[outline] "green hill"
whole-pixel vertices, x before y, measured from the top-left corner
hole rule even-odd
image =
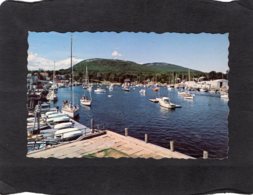
[[[73,66],[75,78],[75,80],[82,80],[84,77],[86,66],[87,66],[89,74],[89,78],[92,80],[107,80],[121,82],[126,78],[130,78],[131,80],[142,81],[147,79],[159,81],[164,82],[170,81],[176,77],[185,78],[188,73],[188,68],[172,64],[157,62],[153,63],[139,64],[135,62],[112,59],[105,59],[96,58],[84,60],[80,62]],[[191,75],[200,75],[204,73],[196,70],[191,70]],[[62,70],[61,73],[70,73],[70,69]]]
[[[117,73],[121,72],[128,73],[134,72],[139,73],[139,72],[143,73],[147,72],[148,73],[155,73],[182,72],[188,72],[188,68],[172,64],[165,63],[159,62],[152,63],[140,64],[130,61],[117,60],[109,59],[104,59],[94,58],[96,59],[92,59],[84,60],[74,65],[74,71],[81,72],[85,72],[86,65],[90,73],[91,72],[96,71],[94,72],[112,73]],[[191,72],[199,72],[201,71],[193,70],[191,68]]]

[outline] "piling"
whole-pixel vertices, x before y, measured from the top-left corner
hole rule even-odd
[[[125,136],[128,136],[128,128],[125,128]]]
[[[147,144],[148,140],[148,134],[145,134],[145,141]]]
[[[174,141],[170,141],[170,149],[173,153],[174,149]]]
[[[92,118],[90,121],[90,122],[92,133],[94,133],[94,122]]]
[[[208,151],[203,151],[203,159],[208,159]]]

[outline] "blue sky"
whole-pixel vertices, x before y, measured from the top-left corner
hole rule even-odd
[[[206,33],[196,34],[168,33],[159,34],[155,33],[132,33],[124,32],[120,33],[110,32],[102,32],[93,33],[83,32],[79,33],[72,33],[73,37],[73,62],[76,63],[84,59],[97,58],[118,59],[134,61],[138,63],[163,62],[175,64],[190,68],[207,72],[214,70],[215,71],[225,72],[228,68],[228,46],[229,48],[228,34],[210,34]],[[56,69],[67,68],[70,66],[70,33],[58,33],[54,32],[46,33],[41,33],[29,32],[28,40],[29,44],[28,69],[36,69],[40,68],[53,70],[54,60]]]

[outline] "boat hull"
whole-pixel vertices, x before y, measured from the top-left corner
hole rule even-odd
[[[78,116],[79,114],[79,109],[77,110],[71,111],[73,110],[68,110],[62,109],[62,113],[67,114],[69,117],[74,118]]]
[[[87,106],[91,106],[91,102],[93,101],[89,100],[80,100],[80,103],[83,105]]]

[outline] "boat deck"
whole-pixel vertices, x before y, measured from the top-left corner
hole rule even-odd
[[[61,145],[52,147],[41,151],[35,151],[27,155],[27,157],[38,158],[46,158],[50,157],[59,158],[73,158],[96,157],[109,157],[118,158],[122,157],[133,158],[149,158],[160,159],[165,158],[188,159],[194,159],[193,157],[174,151],[149,143],[143,141],[129,136],[124,136],[107,130],[105,134],[92,138]],[[103,155],[104,152],[107,155]]]

